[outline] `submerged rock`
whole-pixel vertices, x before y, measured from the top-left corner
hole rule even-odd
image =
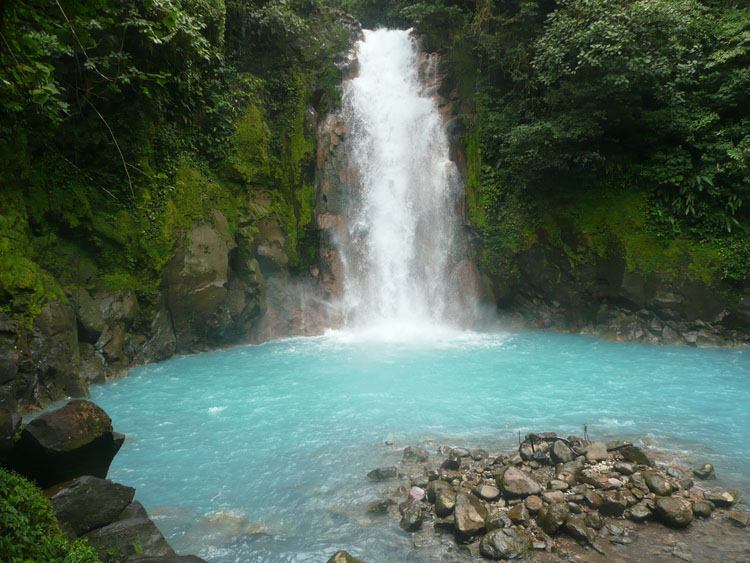
[[[328,559],[326,563],[365,563],[364,561],[353,556],[347,552],[342,550],[337,552]]]
[[[423,462],[429,459],[429,453],[423,449],[416,446],[409,446],[404,449],[402,458],[401,463]]]
[[[693,475],[698,478],[704,480],[716,479],[715,470],[713,465],[709,463],[705,463],[693,470]]]
[[[393,479],[397,477],[398,473],[398,469],[394,466],[385,467],[377,468],[369,472],[366,476],[370,479],[378,481]]]

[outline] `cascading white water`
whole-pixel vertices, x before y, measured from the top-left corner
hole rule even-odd
[[[351,326],[396,326],[455,325],[458,311],[466,305],[459,282],[458,267],[466,255],[459,216],[462,199],[461,181],[454,164],[449,158],[449,149],[440,114],[434,100],[423,93],[424,88],[419,79],[418,54],[414,40],[407,31],[381,29],[376,31],[365,31],[364,40],[358,44],[359,75],[345,85],[343,109],[351,133],[348,139],[351,162],[357,171],[358,185],[353,186],[348,213],[348,233],[338,244],[345,274],[344,295],[347,323]]]

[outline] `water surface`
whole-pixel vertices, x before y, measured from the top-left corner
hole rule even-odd
[[[178,552],[195,552],[211,561],[325,561],[335,550],[344,548],[370,562],[428,561],[435,553],[421,553],[388,517],[369,517],[363,509],[388,486],[369,482],[363,477],[372,468],[398,462],[404,445],[421,444],[434,452],[440,444],[476,446],[492,449],[514,447],[519,432],[554,430],[562,435],[580,434],[585,423],[592,439],[626,438],[641,439],[691,463],[707,460],[715,464],[723,485],[750,490],[750,411],[750,349],[703,349],[612,343],[588,337],[540,332],[486,334],[424,331],[424,338],[403,343],[399,334],[333,333],[321,337],[293,339],[181,357],[131,370],[130,377],[92,389],[92,398],[112,416],[115,429],[129,436],[112,466],[109,477],[137,488],[136,497],[149,509]]]

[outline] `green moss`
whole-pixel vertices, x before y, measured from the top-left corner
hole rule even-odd
[[[245,110],[237,122],[233,140],[233,165],[235,169],[243,178],[248,185],[256,185],[267,181],[270,175],[269,152],[266,124],[261,111],[255,104],[250,104]]]
[[[471,132],[463,136],[463,141],[466,147],[467,167],[467,172],[465,186],[466,195],[469,217],[472,225],[480,229],[486,227],[486,213],[484,200],[482,196],[480,179],[481,177],[481,158],[480,145],[478,136],[475,132]]]
[[[69,563],[92,563],[100,561],[93,548],[83,539],[69,542],[60,529],[50,502],[37,487],[24,478],[10,471],[0,468],[0,537],[0,560],[12,563],[32,562]]]

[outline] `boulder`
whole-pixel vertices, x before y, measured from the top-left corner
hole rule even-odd
[[[404,449],[402,458],[401,463],[406,463],[423,462],[428,460],[429,456],[428,452],[423,449],[416,446],[409,446]]]
[[[607,460],[609,456],[607,450],[606,444],[602,442],[592,442],[586,449],[586,455],[585,453],[586,460],[593,463],[601,461]]]
[[[160,361],[170,357],[174,354],[176,347],[176,340],[170,314],[163,302],[159,307],[151,323],[150,332],[150,337],[143,346],[143,352],[144,360],[150,362]]]
[[[690,524],[693,518],[693,514],[691,504],[688,500],[677,497],[659,497],[656,501],[656,514],[659,520],[670,526],[677,527],[685,527]]]
[[[82,535],[96,528],[109,524],[118,519],[123,509],[131,503],[135,492],[133,488],[95,477],[89,476],[82,476],[46,490],[45,494],[50,500],[61,527],[71,539]]]
[[[514,467],[509,467],[503,474],[501,479],[498,480],[498,485],[508,496],[515,497],[523,497],[531,495],[538,495],[542,490],[541,485],[530,475]]]
[[[333,555],[328,559],[326,563],[365,563],[364,561],[355,557],[351,555],[346,551],[340,550]]]
[[[456,502],[454,510],[456,529],[462,534],[466,536],[471,536],[484,529],[485,525],[485,520],[488,515],[487,509],[478,498],[473,495],[462,493],[456,495]]]
[[[500,528],[490,532],[483,537],[480,543],[480,550],[481,554],[488,558],[496,560],[505,559],[515,559],[520,558],[527,554],[533,547],[533,541],[524,529],[508,528]]]
[[[176,554],[156,526],[150,519],[141,517],[117,521],[103,527],[98,528],[84,535],[88,542],[96,551],[103,563],[118,563],[134,556],[161,557],[166,556],[175,557]]]
[[[716,479],[715,470],[713,465],[709,463],[705,463],[698,467],[693,470],[693,475],[698,478],[704,480]]]
[[[673,493],[673,488],[669,480],[663,475],[656,471],[651,470],[643,472],[643,476],[649,490],[651,490],[656,496],[669,496]]]
[[[379,481],[393,479],[397,477],[398,471],[395,466],[385,467],[377,468],[369,472],[367,475],[368,479]]]
[[[620,449],[620,453],[626,460],[640,465],[644,465],[652,467],[656,465],[653,460],[644,449],[637,446],[627,446]]]
[[[536,520],[539,525],[547,534],[551,534],[557,531],[565,522],[569,514],[569,508],[567,504],[563,502],[558,502],[547,506],[540,510],[536,517]]]
[[[564,463],[572,461],[576,458],[575,454],[568,445],[561,441],[557,439],[554,443],[551,450],[551,456],[552,460],[556,463]]]
[[[105,411],[92,402],[83,400],[73,400],[61,408],[41,415],[26,425],[10,456],[9,464],[11,468],[35,481],[42,489],[84,475],[105,478],[112,460],[125,438],[112,432],[111,420]]]

